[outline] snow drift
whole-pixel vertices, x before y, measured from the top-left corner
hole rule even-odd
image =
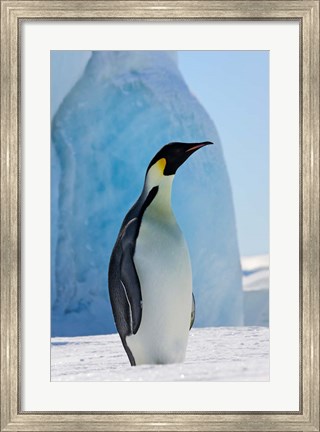
[[[244,324],[250,326],[269,326],[269,255],[258,255],[256,256],[242,257],[241,261],[243,276],[244,304]]]

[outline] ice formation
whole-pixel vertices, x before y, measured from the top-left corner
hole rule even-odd
[[[189,245],[193,272],[193,287],[196,300],[196,327],[241,325],[243,321],[243,305],[240,264],[231,189],[218,134],[212,121],[185,83],[179,70],[175,53],[139,51],[93,52],[83,74],[63,101],[52,121],[51,180],[51,230],[52,336],[66,336],[111,333],[115,331],[108,294],[107,275],[110,254],[124,216],[140,194],[143,184],[146,167],[153,156],[164,144],[174,141],[193,142],[212,140],[215,144],[192,156],[179,170],[174,181],[172,202],[176,218]]]

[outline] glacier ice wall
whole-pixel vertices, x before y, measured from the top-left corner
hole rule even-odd
[[[108,294],[107,275],[110,254],[123,218],[141,192],[146,168],[153,155],[165,144],[172,141],[198,142],[210,140],[216,144],[194,154],[179,170],[174,181],[172,201],[177,220],[188,242],[192,262],[194,291],[196,300],[196,326],[242,325],[243,307],[240,264],[231,189],[218,135],[213,122],[188,88],[179,71],[175,53],[139,51],[103,52],[93,52],[82,76],[64,99],[52,121],[51,179],[52,329],[52,336],[65,336],[109,333],[115,331]]]

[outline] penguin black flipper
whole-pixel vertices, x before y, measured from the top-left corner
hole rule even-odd
[[[136,270],[133,259],[135,248],[135,241],[136,233],[139,228],[139,223],[138,218],[132,218],[125,227],[125,231],[122,237],[121,242],[122,254],[120,262],[120,281],[123,289],[124,289],[127,302],[129,306],[129,314],[128,318],[130,334],[136,334],[140,325],[142,313],[142,300],[140,282]]]
[[[193,293],[192,294],[192,305],[191,314],[190,325],[189,330],[191,329],[194,323],[195,319],[195,299]]]
[[[136,232],[139,227],[138,217],[134,217],[128,221],[125,220],[120,232],[110,260],[109,275],[109,290],[111,303],[117,329],[123,341],[126,336],[137,333],[141,320],[141,305],[142,301],[141,294],[140,282],[134,265],[133,258],[134,253]]]

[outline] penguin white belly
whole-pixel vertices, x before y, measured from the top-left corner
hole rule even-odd
[[[136,364],[158,364],[175,363],[184,361],[189,331],[192,303],[192,274],[189,253],[186,243],[172,213],[166,218],[155,218],[153,212],[147,209],[143,217],[135,249],[134,261],[141,287],[142,301],[142,317],[140,326],[137,333],[126,338],[126,342],[134,357]]]

